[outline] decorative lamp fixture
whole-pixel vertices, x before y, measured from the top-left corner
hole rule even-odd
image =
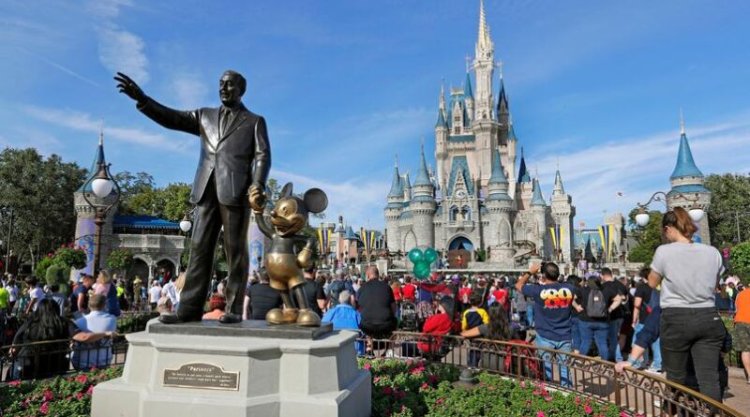
[[[192,227],[192,222],[188,219],[186,214],[186,216],[180,221],[179,226],[182,231],[182,232],[186,233],[190,231]]]
[[[648,205],[654,201],[658,201],[666,203],[668,195],[660,191],[656,191],[645,204],[637,203],[638,209],[638,213],[635,217],[636,224],[641,227],[645,227],[650,221],[650,217],[647,211]],[[697,193],[692,197],[689,195],[680,193],[676,193],[676,196],[692,203],[692,205],[688,212],[689,215],[694,222],[699,222],[705,214],[704,210],[698,205],[699,197]]]
[[[110,195],[114,186],[114,182],[110,178],[107,167],[103,162],[99,167],[98,171],[95,177],[91,183],[91,187],[93,192],[97,197],[101,198],[105,198]]]

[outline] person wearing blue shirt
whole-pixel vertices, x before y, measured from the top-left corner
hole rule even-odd
[[[104,311],[107,301],[105,295],[95,294],[89,297],[89,305],[90,313],[74,321],[77,331],[73,336],[74,345],[71,359],[71,363],[76,370],[88,370],[93,367],[100,368],[108,366],[112,358],[112,337],[116,332],[116,320],[115,316]]]
[[[350,330],[359,331],[361,320],[361,316],[359,312],[353,308],[350,302],[351,293],[347,290],[342,290],[338,296],[338,304],[334,307],[328,310],[324,315],[322,319],[323,322],[332,322],[334,330]]]
[[[521,275],[514,288],[533,300],[536,331],[535,343],[537,347],[556,350],[563,352],[571,352],[572,346],[571,307],[574,297],[573,289],[570,285],[558,282],[559,268],[555,263],[549,262],[542,266],[538,264],[532,264],[527,272]],[[565,355],[558,355],[558,361],[560,365],[560,372],[561,386],[566,387],[571,386],[568,373],[568,368],[562,365],[565,360]],[[547,380],[551,380],[553,375],[550,352],[542,352],[541,355],[544,362],[545,376]],[[540,285],[527,285],[528,278],[542,271]]]

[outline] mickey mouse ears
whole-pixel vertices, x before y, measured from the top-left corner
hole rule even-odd
[[[316,213],[321,213],[327,208],[328,202],[327,196],[324,191],[318,188],[312,188],[304,193],[303,200],[309,212]]]

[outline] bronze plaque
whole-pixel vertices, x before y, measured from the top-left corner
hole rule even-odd
[[[209,364],[201,363],[191,363],[183,365],[178,369],[164,369],[164,375],[163,386],[171,387],[238,391],[239,387],[239,372],[226,372],[221,367]]]

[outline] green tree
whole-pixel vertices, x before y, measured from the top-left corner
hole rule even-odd
[[[163,205],[162,206],[162,217],[173,222],[179,222],[191,208],[191,205],[189,201],[191,190],[190,184],[182,183],[172,183],[163,188],[158,191],[159,199]]]
[[[643,229],[635,227],[635,215],[638,214],[638,209],[633,209],[629,215],[629,225],[634,228],[632,234],[636,241],[636,245],[630,249],[628,258],[630,262],[639,262],[647,264],[651,264],[655,250],[662,242],[661,224],[663,215],[660,211],[649,211],[650,218],[649,222]]]
[[[33,148],[20,149],[6,148],[0,154],[0,238],[6,242],[10,241],[10,249],[19,256],[20,262],[25,262],[44,254],[51,252],[65,242],[69,241],[74,234],[76,221],[73,194],[85,181],[86,171],[74,163],[66,163],[57,155],[50,155],[46,159]]]
[[[730,254],[731,271],[741,277],[746,284],[750,283],[750,242],[745,242],[733,247]]]
[[[120,188],[119,214],[142,214],[137,207],[133,207],[132,200],[134,196],[149,192],[154,189],[154,179],[150,174],[143,172],[133,174],[128,171],[123,171],[114,175],[114,179],[118,184]]]
[[[128,269],[132,266],[134,260],[133,255],[131,251],[127,249],[115,249],[109,253],[106,262],[108,269],[120,271],[126,274]]]
[[[733,243],[735,244],[750,240],[750,215],[750,176],[746,175],[729,174],[719,175],[714,174],[705,178],[705,185],[712,193],[711,204],[708,211],[708,218],[711,235],[711,244],[720,248]]]

